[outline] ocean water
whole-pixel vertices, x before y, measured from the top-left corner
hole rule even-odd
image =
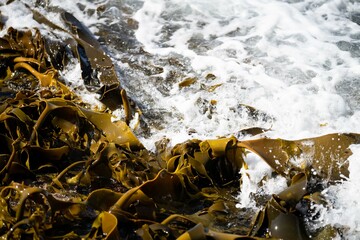
[[[0,11],[7,21],[1,36],[10,25],[16,28],[37,27],[46,33],[45,28],[33,20],[30,11],[22,2],[26,2],[48,16],[55,22],[61,24],[57,13],[46,9],[62,8],[72,13],[96,35],[114,61],[123,87],[127,90],[128,94],[142,109],[143,119],[147,124],[146,130],[133,130],[148,149],[154,149],[154,142],[169,137],[172,145],[193,138],[206,139],[234,135],[240,139],[249,137],[242,134],[241,129],[256,127],[271,129],[262,136],[290,139],[313,137],[335,132],[360,132],[360,1],[356,0],[142,0],[119,0],[115,1],[89,0],[72,1],[66,0],[32,1],[28,0],[0,6]],[[344,228],[344,239],[360,239],[360,187],[359,183],[360,159],[360,146],[351,146],[353,154],[350,158],[350,178],[325,190],[327,199],[333,206],[328,209],[317,208],[319,217],[312,223],[316,229],[329,224]],[[249,156],[252,160],[248,172],[253,178],[244,181],[243,190],[239,195],[239,206],[250,206],[252,193],[260,190],[270,193],[280,192],[286,185],[284,179],[271,179],[259,189],[255,182],[271,172],[270,168],[255,156]],[[74,63],[72,67],[63,72],[63,76],[75,86],[81,81],[80,64]],[[97,106],[96,95],[82,92],[85,100]]]

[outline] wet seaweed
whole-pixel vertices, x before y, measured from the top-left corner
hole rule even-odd
[[[311,234],[316,240],[332,237],[337,230],[329,226],[317,232],[309,232],[304,223],[304,208],[310,211],[313,203],[327,204],[321,200],[321,191],[327,186],[343,180],[348,174],[348,158],[351,154],[350,145],[360,143],[360,135],[353,133],[337,133],[300,140],[273,139],[256,136],[267,130],[260,127],[243,130],[256,137],[252,140],[240,140],[234,137],[203,140],[193,139],[167,148],[167,141],[157,142],[157,152],[153,153],[144,148],[129,126],[133,110],[126,92],[121,87],[112,62],[89,30],[70,13],[61,13],[65,22],[71,30],[67,30],[52,23],[33,9],[34,19],[50,28],[68,33],[70,45],[43,36],[38,29],[18,29],[9,28],[6,35],[0,38],[0,181],[0,235],[2,239],[191,239],[309,239]],[[261,210],[255,213],[249,209],[236,207],[238,193],[242,178],[241,169],[246,169],[248,165],[246,156],[251,152],[256,154],[272,168],[274,172],[287,178],[289,186],[280,193],[271,195]],[[112,121],[110,113],[92,109],[68,86],[58,73],[64,69],[72,58],[78,59],[81,64],[84,87],[101,94],[100,98],[109,110],[124,108],[126,115],[124,120]],[[179,87],[187,87],[195,82],[191,79],[182,81]],[[221,86],[215,85],[207,90],[212,91]]]

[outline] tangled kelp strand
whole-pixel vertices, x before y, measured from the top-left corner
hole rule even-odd
[[[70,27],[69,31],[52,23],[39,13],[33,10],[35,19],[50,28],[68,33],[72,40],[70,48],[43,37],[38,30],[18,30],[10,28],[5,36],[0,39],[0,87],[7,93],[1,95],[0,116],[0,180],[0,234],[1,238],[28,239],[121,239],[262,239],[266,238],[285,239],[308,239],[310,234],[323,238],[333,236],[333,231],[309,232],[304,223],[304,212],[311,212],[311,204],[322,198],[321,191],[328,185],[341,180],[348,175],[348,158],[351,154],[350,145],[359,144],[360,136],[354,133],[340,134],[336,133],[318,137],[296,140],[261,138],[249,140],[239,140],[234,137],[204,140],[189,140],[170,148],[166,147],[166,141],[158,142],[158,150],[155,154],[146,150],[128,126],[132,114],[131,103],[116,76],[112,62],[88,29],[71,14],[63,12],[63,18]],[[283,175],[288,181],[288,187],[279,193],[271,195],[256,215],[245,208],[236,208],[238,190],[242,176],[240,170],[248,167],[246,155],[250,152],[259,155],[273,170],[273,175]],[[112,122],[110,113],[91,110],[65,83],[57,73],[66,67],[65,59],[78,58],[83,72],[84,83],[91,90],[102,92],[101,98],[110,110],[123,105],[126,113],[125,120]],[[246,130],[253,135],[266,131],[260,127]],[[71,54],[53,55],[67,49]],[[249,111],[257,111],[248,106]],[[212,91],[221,85],[215,85]],[[31,83],[24,86],[23,82]],[[191,83],[185,82],[184,87]]]
[[[241,147],[244,147],[259,155],[262,158],[276,171],[281,174],[289,174],[292,169],[299,168],[308,171],[312,170],[313,175],[317,175],[321,178],[331,181],[341,180],[343,176],[348,176],[348,164],[347,159],[351,154],[349,147],[352,144],[358,144],[360,139],[358,134],[330,134],[319,137],[293,141],[289,141],[281,139],[269,139],[265,138],[256,140],[242,141],[237,144]]]

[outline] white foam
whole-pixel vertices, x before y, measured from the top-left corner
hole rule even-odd
[[[146,1],[143,7],[135,16],[139,23],[139,28],[135,35],[145,45],[145,49],[155,54],[168,54],[175,52],[191,59],[191,65],[196,73],[211,72],[219,78],[211,84],[222,83],[222,86],[212,93],[196,91],[171,91],[172,95],[159,103],[160,107],[181,113],[185,118],[175,123],[166,130],[172,138],[171,129],[186,136],[186,130],[194,125],[198,135],[193,136],[204,138],[231,133],[246,126],[239,117],[231,114],[229,109],[239,103],[245,103],[266,111],[275,116],[277,120],[273,126],[273,135],[294,138],[323,134],[340,129],[344,130],[344,117],[349,115],[350,109],[340,95],[336,93],[335,86],[351,73],[358,72],[358,59],[351,58],[349,52],[342,51],[333,43],[339,41],[350,41],[350,35],[358,32],[356,25],[344,17],[340,18],[342,1],[331,1],[318,8],[310,9],[313,4],[306,2],[295,4],[273,1],[230,1],[206,4],[201,1],[166,2],[162,1]],[[161,41],[162,27],[166,20],[163,16],[170,16],[180,11],[183,17],[173,20],[182,27],[173,34],[165,47]],[[215,37],[218,42],[216,46],[201,54],[197,54],[187,47],[189,40],[198,34],[205,39]],[[204,98],[217,100],[219,104],[211,121],[199,113],[195,103],[198,93]],[[227,36],[227,34],[238,29],[250,29],[237,36]],[[360,125],[348,125],[346,131],[360,131]],[[345,35],[340,33],[344,26],[350,31]],[[199,21],[205,22],[205,27],[198,27]],[[234,56],[226,55],[226,51],[234,51]],[[324,21],[321,16],[326,13],[329,19]],[[223,27],[220,22],[230,22]],[[244,63],[244,59],[249,59],[251,63]],[[329,21],[335,26],[330,28]]]
[[[0,33],[1,36],[4,35],[9,27],[12,27],[16,29],[32,28],[35,27],[39,28],[42,26],[34,20],[31,11],[22,4],[10,4],[8,5],[4,5],[0,7],[2,16],[2,19],[5,19],[5,24],[2,31]]]
[[[81,22],[90,29],[93,33],[97,32],[97,29],[96,24],[104,23],[103,19],[99,19],[96,12],[96,11],[100,4],[105,4],[105,1],[101,0],[90,1],[84,0],[78,0],[75,2],[72,0],[57,0],[53,1],[48,1],[50,2],[50,6],[57,7],[71,13]]]
[[[241,185],[240,192],[238,196],[239,202],[237,207],[242,208],[252,208],[256,209],[258,208],[262,209],[262,206],[257,206],[255,199],[256,195],[274,194],[278,194],[287,187],[286,179],[282,176],[278,176],[274,178],[271,177],[272,171],[271,167],[269,166],[258,156],[253,153],[248,153],[245,160],[248,166],[248,169],[242,168],[240,172],[241,172]]]

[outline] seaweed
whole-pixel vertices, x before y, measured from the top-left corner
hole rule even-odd
[[[335,133],[317,137],[297,140],[274,139],[255,136],[268,130],[260,127],[242,131],[255,135],[253,140],[239,140],[233,137],[203,140],[192,139],[169,148],[166,141],[157,143],[157,152],[153,153],[144,148],[129,126],[133,111],[131,101],[121,87],[112,62],[90,31],[69,12],[61,13],[71,30],[67,30],[52,23],[37,11],[32,10],[36,20],[50,28],[68,33],[68,45],[55,39],[48,39],[37,29],[17,30],[9,27],[7,34],[0,38],[0,145],[0,236],[4,239],[219,239],[308,239],[311,235],[320,240],[333,236],[336,229],[329,227],[314,233],[306,228],[303,209],[311,210],[311,205],[321,199],[321,191],[327,186],[343,180],[348,174],[348,158],[351,154],[350,145],[360,143],[360,135],[353,133]],[[237,196],[243,175],[242,170],[248,167],[247,156],[250,152],[255,153],[273,169],[273,175],[283,175],[288,181],[288,187],[280,193],[270,196],[261,210],[255,213],[250,209],[236,208]],[[72,59],[79,59],[83,73],[82,77],[86,88],[100,93],[100,98],[109,110],[123,107],[126,113],[125,120],[112,121],[110,112],[91,109],[66,83],[59,74]],[[180,87],[190,86],[195,81],[191,79],[182,81]]]

